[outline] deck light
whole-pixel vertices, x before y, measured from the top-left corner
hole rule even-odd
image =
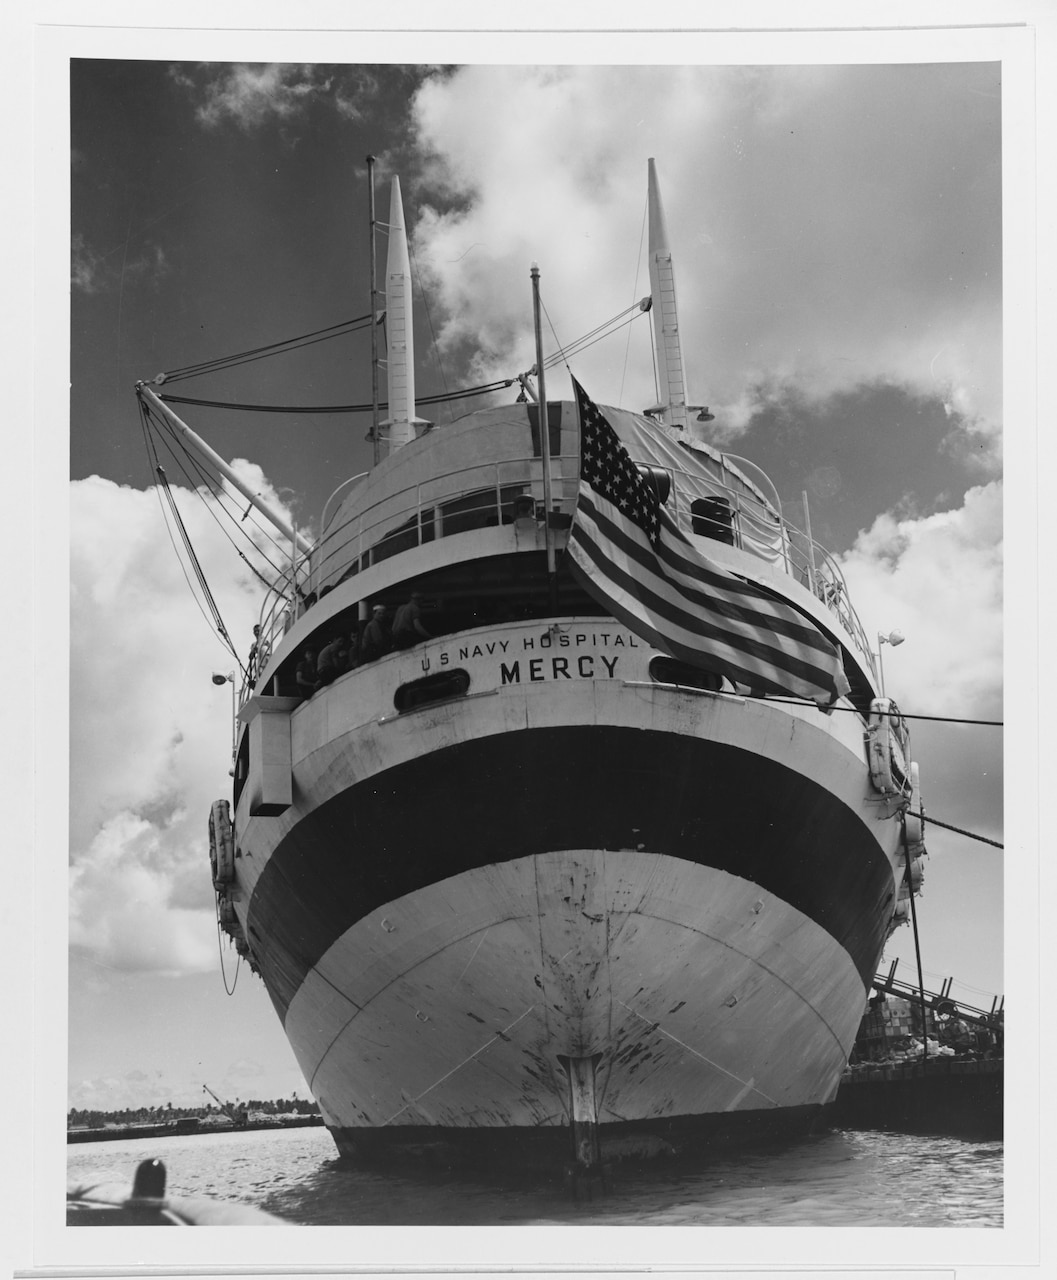
[[[235,674],[233,671],[226,674],[213,672],[211,677],[213,684],[219,687],[226,683],[231,682],[232,710],[232,759],[234,763],[237,751],[237,716]],[[233,775],[233,770],[228,772]]]
[[[878,651],[877,655],[878,661],[881,692],[882,697],[885,696],[884,675],[882,653],[882,646],[887,643],[894,647],[904,643],[905,637],[899,630],[893,630],[888,634],[878,633]]]

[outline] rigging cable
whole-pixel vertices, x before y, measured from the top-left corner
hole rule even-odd
[[[183,559],[179,553],[161,495],[161,487],[155,479],[154,489],[157,495],[164,525],[178,563],[193,600],[206,622],[210,621],[191,582]],[[148,427],[148,416],[146,408],[141,401],[140,406],[149,463],[153,462],[152,469],[157,477],[158,473],[164,478],[164,472],[157,460],[156,451],[151,447]],[[227,646],[230,647],[230,639]]]
[[[216,498],[219,508],[238,529],[248,519],[255,530],[259,532],[285,560],[285,547],[278,542],[272,532],[258,521],[253,511],[252,504],[236,523],[234,514],[225,501],[234,502],[234,498],[222,485],[214,492],[211,482],[213,478],[204,469],[201,463],[184,445],[181,440],[175,439],[167,421],[161,424],[169,438],[167,444],[176,462],[180,465],[191,488],[198,496],[224,535],[242,558],[247,559],[220,522],[213,508],[202,496],[200,486],[196,485],[186,466],[173,449],[173,443],[179,448],[184,458],[197,475],[202,487],[209,488]],[[250,536],[249,540],[260,553],[274,573],[281,576],[285,571],[277,566],[268,556],[264,548],[258,546]],[[246,560],[248,567],[254,567]]]
[[[639,273],[641,265],[642,251],[647,223],[648,207],[648,195],[644,205],[643,219],[640,234],[640,240],[636,262],[636,269],[633,290],[633,296],[637,296]],[[622,404],[623,394],[630,349],[630,327],[628,332],[619,394],[617,404]]]
[[[166,403],[187,404],[204,407],[262,412],[308,414],[345,413],[367,412],[373,409],[372,403],[312,406],[273,405],[212,400],[208,399],[162,394],[158,397]],[[474,388],[415,399],[418,405],[437,404],[471,398],[496,392],[511,387],[516,378],[498,380]],[[379,402],[379,411],[388,409],[388,402]]]
[[[157,417],[150,419],[155,422],[159,435],[163,435],[174,461],[180,466],[191,489],[196,492],[219,527],[250,570],[271,590],[275,583],[264,577],[236,544],[221,524],[212,508],[201,495],[201,486],[208,488],[217,500],[217,506],[239,531],[248,518],[251,525],[274,549],[285,564],[287,553],[285,546],[278,541],[271,529],[260,523],[251,503],[237,521],[230,504],[237,500],[222,483],[218,489],[213,488],[214,477],[206,472],[198,458],[186,446],[181,438],[177,437],[166,420]],[[263,548],[250,535],[248,539],[278,578],[284,576],[287,569],[278,567]],[[194,471],[202,485],[197,485],[191,475],[187,463]]]
[[[595,344],[617,332],[621,328],[627,326],[644,313],[641,304],[637,302],[617,315],[571,343],[567,348],[562,348],[559,342],[559,349],[544,359],[544,368],[550,368],[564,362],[568,368],[568,358],[579,354]],[[547,319],[553,334],[554,328],[548,314]],[[559,341],[555,332],[555,342]]]
[[[562,362],[571,376],[571,369],[568,364],[565,351],[557,334],[541,295],[540,304],[557,347],[557,351],[550,356],[544,358],[544,368],[550,368]],[[570,353],[585,339],[577,339],[571,344]],[[599,326],[584,338],[591,336],[604,326]],[[628,314],[623,312],[619,315]]]
[[[979,988],[961,980],[958,980],[957,984],[960,989],[972,992],[975,994],[989,996],[997,998],[996,993],[991,990]],[[938,979],[942,982],[952,975],[928,970],[926,967],[923,971],[925,975],[933,979]]]
[[[968,831],[936,819],[931,814],[927,815],[923,812],[907,810],[907,816],[916,817],[923,821],[1000,849],[1004,849],[1004,844],[989,838]]]
[[[248,565],[267,586],[272,586],[252,565],[221,523],[214,509],[202,496],[200,487],[195,482],[180,455],[197,475],[200,482],[212,492],[211,477],[203,468],[199,461],[174,434],[167,422],[157,421],[158,434],[164,439],[174,460],[181,468],[192,490],[200,499],[213,520],[232,546]],[[252,507],[238,522],[223,499],[233,500],[223,486],[215,494],[219,508],[238,529],[248,515],[254,528],[282,555],[284,551],[269,529],[262,526],[252,514]],[[279,568],[269,557],[265,549],[256,545],[251,536],[250,540],[276,575],[281,577],[285,570]]]
[[[163,468],[159,466],[157,470],[159,481],[162,486],[174,520],[180,532],[186,553],[193,567],[200,589],[212,615],[217,629],[226,644],[244,679],[248,678],[248,674],[232,642],[195,552],[171,490]]]
[[[939,722],[992,727],[1004,727],[1004,721],[973,719],[905,712],[900,708],[896,714],[903,719]],[[765,695],[753,699],[757,701],[768,701],[786,705],[793,705],[817,708],[818,704],[813,701]],[[862,715],[858,708],[853,706],[832,706],[826,708],[826,712],[849,712]]]
[[[258,360],[268,356],[302,348],[366,328],[370,318],[370,314],[289,339],[177,368],[162,375],[162,381],[167,382],[198,376]]]
[[[901,710],[897,713],[902,719],[928,721],[991,727],[1003,727],[1003,721],[996,721],[909,713]],[[910,815],[932,823],[939,827],[1004,850],[1004,844],[994,840],[949,824],[924,813],[908,811]],[[760,701],[772,701],[787,705],[795,705],[817,707],[816,703],[791,699],[762,697],[753,700]],[[856,707],[827,707],[827,713],[833,711],[853,712],[862,715]]]
[[[374,407],[368,403],[314,406],[260,404],[161,394],[160,398],[166,403],[257,412],[316,414],[368,412]],[[568,358],[578,354],[629,325],[643,313],[641,303],[637,302],[562,348],[548,313],[547,320],[559,349],[544,359],[544,369],[563,363],[568,364]],[[265,357],[283,350],[298,349],[291,343],[312,344],[292,338],[288,344],[279,344],[234,356],[160,375],[157,385]],[[417,398],[417,405],[444,404],[488,394],[511,387],[517,379],[504,378],[466,389]],[[436,341],[427,304],[427,316],[435,345]],[[340,336],[323,330],[325,337],[314,340],[321,341],[330,336]],[[388,409],[387,402],[380,402],[379,410]],[[446,379],[441,366],[441,378],[446,387]]]

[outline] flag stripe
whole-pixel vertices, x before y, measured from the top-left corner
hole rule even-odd
[[[762,677],[767,677],[771,668],[779,667],[793,676],[808,682],[812,687],[825,677],[825,670],[774,647],[759,637],[736,635],[680,607],[677,595],[665,590],[664,580],[644,580],[641,574],[618,564],[616,558],[593,545],[588,551],[596,568],[605,573],[609,564],[614,585],[620,587],[629,602],[634,600],[645,622],[652,618],[665,625],[665,633],[690,650],[704,638],[710,642],[709,654],[731,662],[739,661],[745,672]]]
[[[778,692],[792,692],[815,699],[819,685],[827,680],[828,670],[769,644],[765,634],[739,635],[680,605],[680,594],[660,577],[648,572],[637,557],[625,556],[621,548],[604,540],[594,541],[584,523],[574,530],[569,546],[574,568],[581,569],[581,583],[597,596],[600,587],[605,593],[606,606],[622,611],[622,620],[640,635],[648,627],[650,639],[657,647],[697,666],[708,665],[736,681]],[[702,639],[709,641],[707,651],[702,651]]]
[[[837,647],[809,619],[756,584],[742,580],[703,556],[680,530],[643,479],[610,425],[574,379],[580,423],[581,465],[579,496],[568,547],[573,573],[587,590],[639,635],[659,649],[693,665],[717,671],[751,687],[809,697],[827,705],[849,690]]]
[[[709,566],[694,574],[695,565],[687,556],[696,556],[704,567],[709,563],[695,551],[662,508],[658,546],[651,546],[636,524],[628,520],[608,502],[588,489],[581,496],[584,514],[592,513],[601,533],[612,542],[622,546],[647,570],[651,569],[650,557],[654,556],[665,565],[668,578],[678,586],[684,598],[698,607],[722,616],[732,627],[740,627],[747,636],[763,627],[795,643],[786,652],[795,653],[804,645],[828,657],[833,648],[815,627],[790,606],[773,598],[757,585],[735,579],[736,587],[730,588],[731,575]]]
[[[639,637],[663,653],[701,669],[703,665],[700,644],[683,643],[673,635],[671,627],[666,627],[663,633],[650,623],[649,618],[640,612],[639,603],[635,598],[609,586],[604,595],[605,607]],[[765,676],[738,663],[739,654],[728,646],[717,645],[711,650],[715,660],[711,667],[716,673],[728,676],[731,680],[765,692],[787,693],[786,687],[770,680]],[[598,596],[598,583],[592,571],[585,571],[574,555],[570,563],[573,574],[591,594]]]

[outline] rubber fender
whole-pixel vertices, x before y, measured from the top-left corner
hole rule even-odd
[[[924,837],[924,821],[920,816],[922,802],[920,784],[920,772],[917,762],[911,762],[910,771],[911,790],[909,808],[905,818],[907,841],[913,851],[914,846],[922,845]]]

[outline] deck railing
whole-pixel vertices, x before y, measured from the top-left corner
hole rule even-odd
[[[397,494],[384,497],[345,519],[332,518],[316,545],[277,579],[262,606],[260,652],[267,656],[297,617],[318,600],[319,593],[381,561],[423,544],[472,530],[511,522],[520,517],[543,519],[542,461],[536,456],[458,468],[418,483]],[[875,659],[866,633],[851,604],[843,571],[832,555],[767,502],[714,476],[706,480],[696,471],[691,477],[694,492],[706,491],[711,498],[690,502],[677,485],[671,469],[668,505],[681,527],[736,547],[782,569],[813,594],[833,613],[876,677]],[[560,455],[552,459],[552,499],[559,524],[571,522],[577,499],[578,458]]]

